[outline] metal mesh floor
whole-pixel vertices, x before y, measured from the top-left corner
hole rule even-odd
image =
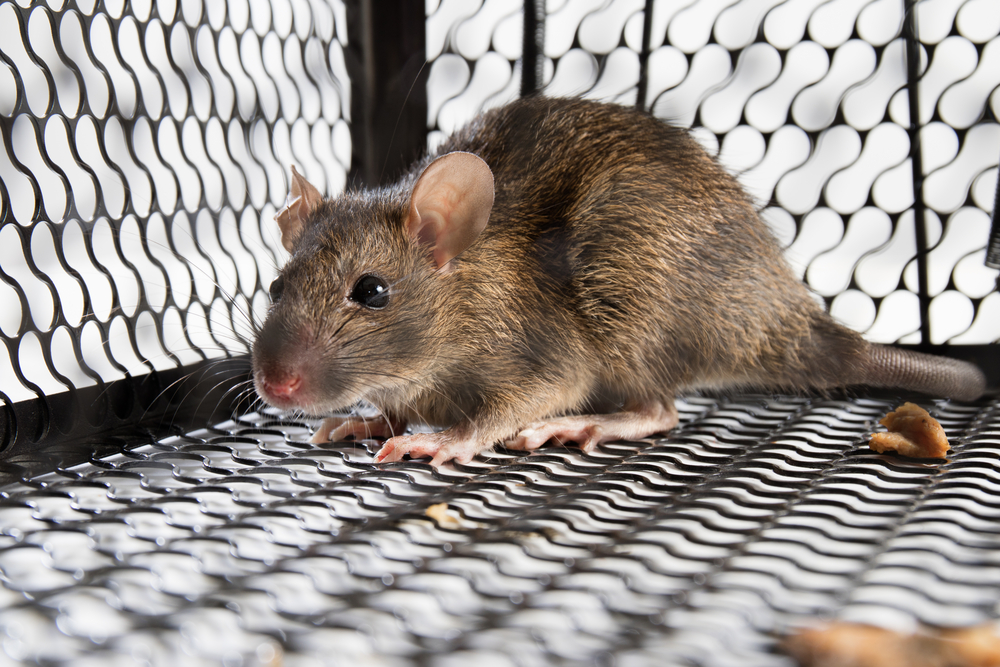
[[[127,447],[121,453],[3,486],[0,504],[0,639],[7,658],[48,664],[117,665],[535,664],[786,665],[791,661],[775,651],[776,639],[787,628],[821,618],[867,621],[900,628],[919,622],[948,626],[976,624],[997,617],[1000,583],[1000,398],[973,404],[923,402],[945,427],[954,448],[948,462],[922,462],[875,454],[866,447],[866,434],[897,400],[750,397],[680,400],[682,425],[666,439],[604,446],[594,455],[551,445],[525,458],[504,451],[434,470],[424,462],[371,466],[376,443],[305,444],[310,424],[255,413],[186,435]],[[427,509],[447,502],[446,514]]]

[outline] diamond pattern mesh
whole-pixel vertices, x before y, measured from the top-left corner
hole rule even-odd
[[[377,442],[306,445],[311,424],[255,412],[201,431],[127,447],[119,454],[5,485],[0,503],[0,624],[5,652],[15,659],[92,664],[196,664],[193,657],[228,664],[358,664],[362,661],[498,664],[631,664],[786,665],[787,659],[774,652],[775,637],[790,627],[829,617],[907,628],[915,621],[948,626],[973,624],[997,617],[1000,588],[997,519],[1000,514],[1000,416],[997,399],[976,404],[927,403],[954,446],[948,462],[922,462],[875,454],[864,443],[874,421],[895,404],[891,400],[749,397],[733,400],[694,397],[679,403],[683,425],[667,439],[605,446],[590,456],[574,448],[548,447],[526,458],[502,451],[435,469],[421,461],[373,467]]]
[[[294,163],[322,192],[337,193],[344,187],[352,147],[344,114],[350,102],[342,47],[346,29],[342,4],[321,2],[151,2],[0,2],[0,216],[0,392],[11,403],[247,351],[248,318],[266,309],[266,288],[284,257],[272,216],[285,199],[287,166]]]
[[[877,343],[919,343],[921,318],[912,165],[903,16],[903,0],[810,2],[773,0],[729,2],[654,1],[644,105],[656,115],[695,129],[695,134],[760,202],[765,217],[784,244],[790,264],[839,319]],[[1000,154],[1000,11],[990,0],[916,2],[921,67],[920,114],[926,245],[934,248],[927,260],[929,343],[980,344],[1000,340],[1000,296],[996,291],[997,269],[984,267]],[[521,15],[517,1],[454,2],[431,2],[426,48],[431,62],[428,96],[432,146],[482,108],[497,105],[518,96]],[[639,93],[645,12],[639,0],[561,0],[546,2],[544,92],[550,95],[577,95],[632,105]]]

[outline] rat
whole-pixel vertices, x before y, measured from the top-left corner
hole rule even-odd
[[[789,269],[778,244],[742,187],[686,131],[633,108],[585,100],[531,97],[484,112],[418,162],[394,184],[373,189],[353,189],[326,199],[293,168],[288,201],[276,217],[289,258],[270,287],[272,304],[252,346],[255,390],[268,405],[320,416],[366,401],[379,409],[379,417],[326,418],[312,441],[388,437],[374,461],[395,462],[406,456],[465,462],[498,442],[517,450],[533,450],[550,441],[578,443],[586,452],[611,440],[636,440],[669,431],[679,423],[674,396],[688,390],[765,388],[796,392],[862,385],[899,388],[959,399],[976,399],[986,389],[983,373],[971,363],[874,344],[833,320]],[[436,432],[404,433],[408,423],[440,427]]]

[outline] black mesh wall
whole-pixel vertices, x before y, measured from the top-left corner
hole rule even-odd
[[[678,401],[682,425],[666,437],[604,446],[592,454],[553,445],[526,456],[499,448],[470,463],[372,465],[378,441],[308,444],[317,423],[243,402],[249,321],[267,308],[266,288],[284,257],[273,219],[292,163],[325,192],[391,180],[412,157],[483,108],[524,94],[583,95],[646,108],[692,131],[752,191],[798,272],[837,317],[879,342],[929,346],[994,367],[1000,328],[997,270],[986,265],[1000,148],[1000,6],[993,0],[614,0],[367,2],[310,0],[0,1],[0,541],[0,663],[178,665],[477,664],[790,665],[776,646],[784,632],[830,618],[901,628],[980,625],[1000,616],[998,398],[962,403],[929,396],[919,401],[942,422],[953,448],[948,461],[920,461],[873,453],[865,443],[878,418],[909,395],[687,397]]]
[[[987,366],[993,351],[979,347],[1000,339],[1000,298],[996,291],[997,266],[985,264],[1000,150],[996,8],[990,2],[821,2],[766,0],[755,2],[588,2],[546,2],[540,53],[529,58],[541,73],[521,72],[521,15],[518,3],[432,3],[427,32],[430,67],[428,101],[432,143],[467,120],[475,111],[517,97],[527,79],[545,94],[582,96],[640,106],[669,121],[689,127],[756,198],[796,270],[837,318],[876,342],[955,346],[944,354],[978,354]]]
[[[259,317],[267,306],[266,289],[284,256],[272,215],[285,199],[288,168],[293,162],[322,190],[333,194],[343,189],[351,160],[350,97],[343,46],[347,32],[344,7],[321,2],[243,3],[1,3],[3,83],[0,212],[2,218],[0,391],[4,402],[5,449],[11,450],[165,417],[183,422],[192,410],[219,405],[220,397],[206,398],[206,389],[235,383],[246,364],[218,361],[247,354],[250,317]]]

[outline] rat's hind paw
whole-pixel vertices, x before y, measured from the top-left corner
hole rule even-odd
[[[406,422],[393,422],[381,416],[369,418],[351,418],[335,417],[325,418],[310,440],[313,445],[325,442],[340,442],[350,435],[356,439],[381,438],[389,438],[394,435],[404,433],[406,426]]]
[[[523,430],[512,440],[505,443],[508,448],[530,451],[538,448],[550,440],[560,443],[577,442],[584,452],[591,452],[601,443],[619,440],[635,440],[671,430],[678,424],[678,415],[673,405],[656,403],[609,414],[569,416],[534,423]]]
[[[463,463],[469,463],[472,459],[483,447],[474,439],[460,439],[446,432],[422,433],[397,436],[389,439],[375,457],[374,463],[386,463],[400,461],[406,453],[412,458],[432,457],[431,465],[438,466],[453,459]]]

